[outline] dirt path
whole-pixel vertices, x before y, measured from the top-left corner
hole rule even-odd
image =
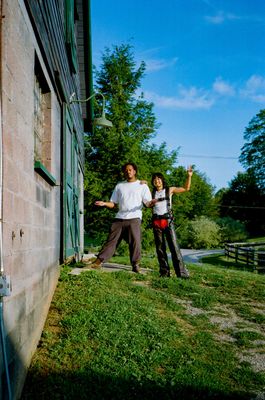
[[[224,252],[225,251],[221,249],[217,250],[199,250],[185,249],[181,249],[181,251],[183,258],[186,263],[200,263],[200,259],[203,257],[213,254],[223,254]]]
[[[182,249],[181,251],[183,256],[184,262],[189,263],[200,263],[200,259],[205,256],[212,254],[222,254],[224,250],[198,250]],[[108,272],[112,272],[121,270],[130,271],[131,271],[131,266],[127,265],[118,264],[114,263],[109,263],[107,262],[103,264],[102,270]],[[83,268],[73,268],[70,273],[70,274],[75,275],[79,275],[83,270],[84,272]],[[87,261],[92,258],[95,257],[95,254],[86,254],[82,260]],[[142,273],[147,273],[152,270],[144,268],[140,268]]]

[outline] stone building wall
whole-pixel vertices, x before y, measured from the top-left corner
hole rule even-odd
[[[2,0],[1,55],[1,100],[3,151],[2,159],[3,171],[3,259],[4,273],[11,278],[12,290],[11,297],[3,297],[4,320],[7,343],[7,353],[13,398],[18,398],[25,378],[26,370],[39,340],[59,274],[61,203],[60,185],[61,179],[61,109],[48,74],[23,1],[19,0]],[[49,120],[51,141],[50,148],[50,173],[56,180],[56,185],[51,185],[34,170],[34,80],[36,61],[37,59],[49,90],[51,99]],[[4,368],[0,361],[1,370],[0,398],[5,398],[6,388]]]

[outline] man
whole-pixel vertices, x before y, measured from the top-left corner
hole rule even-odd
[[[144,203],[147,207],[152,199],[150,191],[147,185],[140,182],[137,178],[137,166],[133,163],[129,162],[122,167],[122,171],[126,180],[117,184],[111,196],[110,201],[106,202],[102,201],[96,201],[95,205],[102,207],[106,207],[111,209],[118,206],[118,211],[112,224],[107,241],[103,246],[99,253],[95,262],[90,265],[90,268],[96,269],[101,267],[102,263],[112,257],[117,247],[123,238],[129,245],[130,260],[132,267],[132,271],[136,273],[140,272],[141,246],[141,230],[142,208]]]

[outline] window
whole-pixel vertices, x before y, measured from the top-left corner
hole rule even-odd
[[[66,0],[65,3],[65,36],[67,52],[71,71],[74,73],[78,72],[77,71],[77,60],[76,39],[75,26],[75,22],[78,18],[77,12],[76,5],[74,0]]]
[[[48,85],[40,66],[38,59],[36,58],[35,62],[34,93],[34,161],[35,170],[47,181],[51,184],[56,184],[55,180],[50,173],[51,169],[51,93]]]
[[[39,80],[35,74],[34,93],[34,155],[35,161],[40,161],[49,171],[51,168],[51,135],[50,116],[51,106],[50,102],[51,98],[50,93],[44,93],[42,89]]]

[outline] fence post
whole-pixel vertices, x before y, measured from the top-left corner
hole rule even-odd
[[[225,244],[225,255],[229,258],[234,258],[236,264],[241,261],[249,266],[252,266],[254,271],[260,270],[265,271],[265,253],[264,249],[265,247],[265,243],[258,242],[260,243],[231,243]],[[257,248],[261,248],[261,250],[257,250]]]
[[[265,270],[265,251],[257,251],[257,268],[263,270]]]
[[[246,249],[246,262],[248,268],[249,265],[249,249]]]

